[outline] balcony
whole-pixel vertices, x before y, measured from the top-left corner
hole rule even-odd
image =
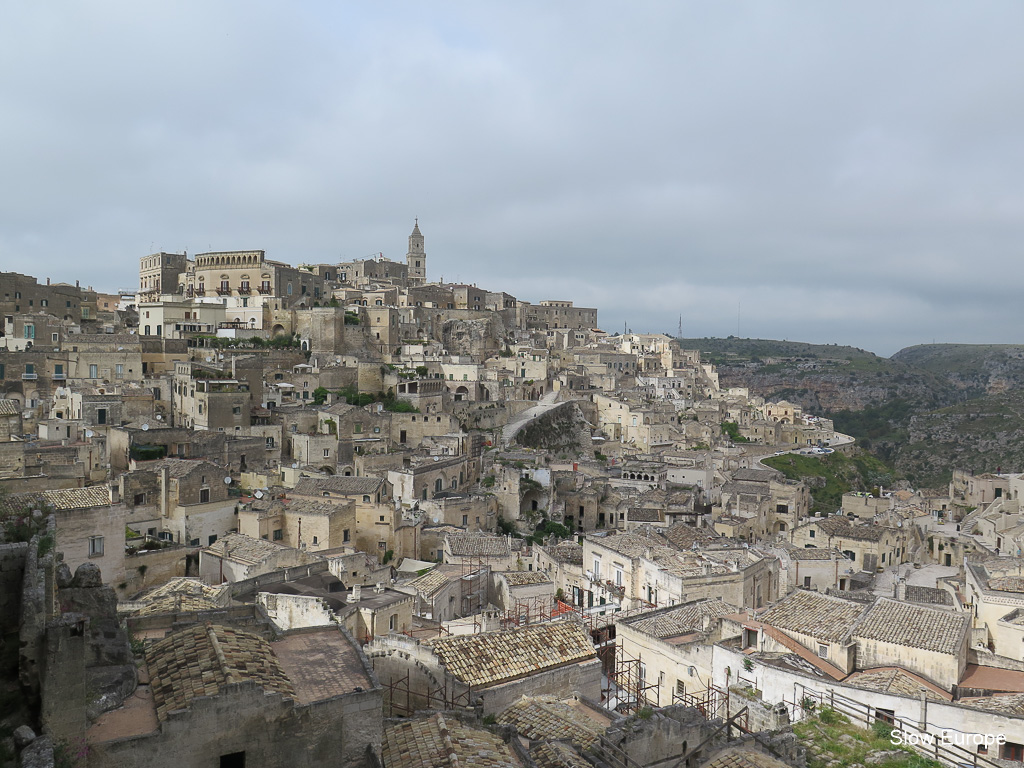
[[[28,372],[22,374],[21,378],[24,380],[38,380],[38,374],[34,373],[26,373]]]
[[[241,285],[236,291],[241,295],[248,295],[252,292],[250,287],[246,285]]]
[[[268,285],[262,285],[257,288],[258,292],[262,295],[270,295],[272,292],[272,288]]]
[[[52,380],[57,381],[62,381],[67,379],[67,375],[64,373],[54,373],[52,376]]]
[[[232,291],[230,287],[224,288],[226,287],[220,287],[216,289],[217,294],[223,296],[227,295],[231,295]]]

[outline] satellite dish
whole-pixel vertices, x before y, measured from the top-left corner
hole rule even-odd
[[[435,523],[435,524],[439,522],[439,518],[435,516],[435,517],[432,518],[433,523]]]
[[[162,415],[158,414],[154,417],[158,420],[162,420]]]
[[[144,423],[141,428],[143,431],[147,431],[149,428],[149,427],[148,423]]]
[[[258,490],[254,493],[255,498],[260,499],[262,499],[264,495],[262,491]]]
[[[293,470],[294,469],[296,469],[299,467],[299,463],[298,462],[294,462],[292,465]]]
[[[224,478],[224,483],[227,485],[231,484],[232,480],[233,479],[229,476],[228,476]]]
[[[85,431],[85,435],[88,439],[89,438],[93,437],[95,433],[91,430],[86,429],[88,430]]]
[[[433,456],[433,461],[435,462],[439,461],[439,457],[435,456],[434,458]]]

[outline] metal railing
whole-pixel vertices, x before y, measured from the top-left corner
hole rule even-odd
[[[917,753],[956,768],[1004,768],[1004,763],[995,761],[984,755],[972,752],[957,744],[946,740],[938,733],[922,728],[915,722],[891,715],[888,711],[855,700],[829,689],[827,693],[821,694],[813,690],[803,689],[803,697],[800,702],[782,701],[789,708],[794,721],[810,715],[814,709],[825,707],[848,717],[853,724],[870,730],[877,721],[901,733],[903,742]]]

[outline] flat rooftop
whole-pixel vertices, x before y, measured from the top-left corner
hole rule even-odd
[[[369,690],[374,686],[366,671],[359,653],[350,641],[336,628],[295,633],[270,644],[282,668],[295,689],[297,700],[301,705],[322,701],[353,692],[358,688]]]

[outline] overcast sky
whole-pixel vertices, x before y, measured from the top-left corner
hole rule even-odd
[[[916,342],[1021,342],[1020,253],[1024,245],[1024,5],[1019,2],[615,2],[400,3],[147,1],[45,2],[9,0],[0,11],[0,268],[112,290],[137,285],[138,258],[153,251],[266,249],[269,257],[289,262],[329,262],[377,254],[403,260],[415,216],[426,239],[429,278],[470,282],[532,301],[552,298],[598,307],[605,330],[676,332],[681,314],[684,335],[757,337],[852,344],[886,355]]]

